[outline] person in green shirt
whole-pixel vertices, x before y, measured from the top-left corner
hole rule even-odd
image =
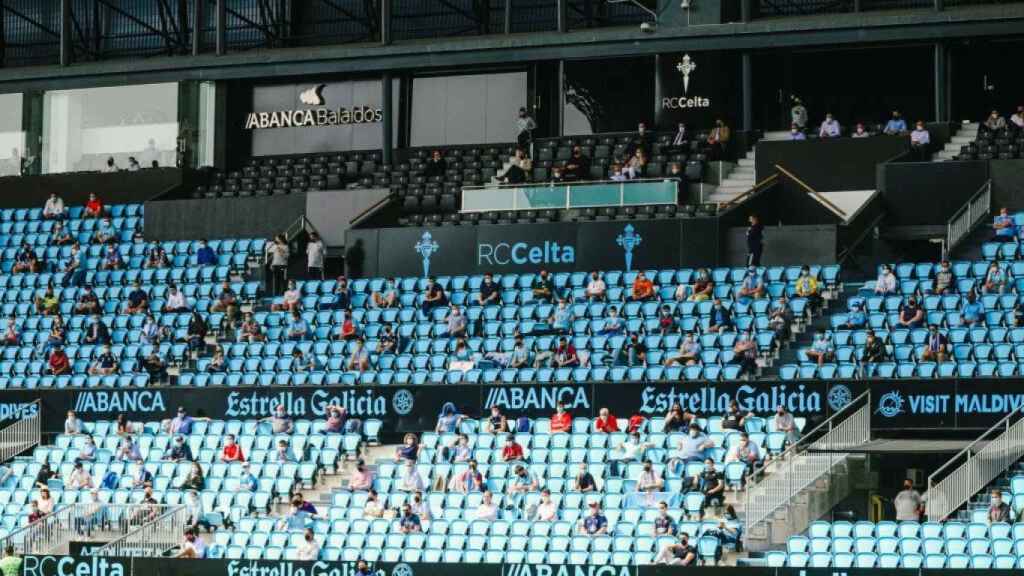
[[[20,576],[21,573],[22,559],[15,554],[15,550],[13,546],[9,545],[5,549],[3,558],[0,562],[0,572],[4,576]]]

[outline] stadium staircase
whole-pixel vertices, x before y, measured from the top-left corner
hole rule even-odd
[[[811,431],[776,458],[768,460],[750,475],[751,480],[742,493],[736,494],[737,513],[745,519],[745,545],[748,551],[756,552],[779,548],[785,544],[789,536],[806,530],[810,523],[823,516],[850,494],[854,478],[865,467],[865,457],[847,451],[870,441],[871,392],[865,392]]]
[[[755,172],[756,154],[756,144],[743,157],[738,159],[736,165],[728,164],[733,167],[712,193],[703,200],[708,203],[727,204],[753,188],[757,180]],[[789,138],[789,131],[776,131],[774,132],[766,132],[761,140],[772,141],[783,141]]]
[[[979,123],[972,123],[962,124],[951,137],[942,150],[937,151],[932,158],[932,162],[940,162],[952,160],[961,154],[961,148],[970,144],[975,141],[979,127]]]

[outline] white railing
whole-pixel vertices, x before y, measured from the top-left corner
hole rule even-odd
[[[133,557],[158,557],[182,543],[190,515],[188,508],[184,506],[173,507],[152,505],[139,505],[139,513],[148,520],[129,532],[94,551],[93,555],[102,556]]]
[[[1018,407],[980,436],[944,465],[929,476],[926,497],[926,511],[929,521],[943,521],[1024,456],[1024,407]],[[943,476],[946,469],[952,470]]]
[[[31,403],[21,406],[21,418],[9,426],[0,431],[0,462],[8,460],[41,443],[41,419],[42,409],[41,400],[37,400]]]
[[[78,503],[61,507],[40,519],[11,533],[0,541],[0,550],[11,544],[19,554],[46,554],[62,551],[71,540],[108,542],[132,531],[171,507],[159,505],[99,503]]]
[[[862,394],[802,437],[800,441],[792,445],[776,459],[765,463],[750,474],[745,492],[744,516],[745,528],[744,534],[750,536],[752,528],[764,521],[776,511],[789,504],[792,499],[844,461],[848,455],[845,450],[862,445],[870,440],[871,424],[871,411],[870,390]],[[760,481],[754,483],[753,479],[761,477]]]
[[[950,255],[956,246],[974,230],[978,223],[989,215],[991,208],[991,180],[989,180],[969,199],[967,203],[950,218],[947,224],[946,257]]]

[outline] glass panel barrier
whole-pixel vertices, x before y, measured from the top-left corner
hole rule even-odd
[[[590,182],[567,184],[546,183],[531,185],[492,187],[466,187],[462,193],[462,212],[511,210],[529,210],[627,206],[677,203],[679,181],[675,179],[659,179],[655,180],[635,180],[623,182]]]

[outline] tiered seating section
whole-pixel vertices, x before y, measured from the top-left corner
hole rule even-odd
[[[381,152],[362,152],[310,155],[283,157],[251,158],[242,169],[228,172],[212,171],[206,184],[198,186],[192,193],[192,198],[242,197],[280,195],[315,190],[343,188],[348,183],[358,182],[361,186],[387,185],[387,167],[380,164]]]
[[[703,560],[711,562],[719,551],[720,539],[707,533],[719,527],[719,520],[701,516],[704,500],[702,492],[690,492],[690,480],[704,470],[704,463],[689,463],[680,475],[666,465],[682,435],[664,433],[662,417],[649,420],[640,440],[651,444],[645,453],[667,485],[664,493],[649,497],[635,491],[642,464],[638,462],[623,464],[621,476],[613,476],[608,462],[627,435],[598,433],[588,419],[575,419],[572,433],[551,433],[548,419],[533,419],[530,432],[514,435],[526,452],[522,462],[503,462],[500,457],[505,435],[487,434],[484,421],[464,421],[461,430],[468,438],[473,455],[498,508],[497,520],[478,519],[476,514],[483,492],[464,493],[432,489],[436,482],[444,485],[467,467],[466,463],[447,463],[440,448],[452,445],[455,434],[424,433],[416,470],[424,481],[423,498],[431,517],[422,521],[422,531],[404,535],[397,519],[363,517],[368,492],[335,491],[323,531],[318,520],[315,532],[321,540],[321,560],[407,562],[597,564],[630,565],[651,563],[662,546],[677,540],[671,536],[655,536],[656,501],[667,500],[680,532],[687,532]],[[233,532],[217,532],[210,556],[255,559],[295,558],[296,549],[288,545],[300,532],[270,532],[271,520],[241,521]],[[720,417],[699,420],[717,446],[707,451],[732,488],[740,484],[745,464],[723,462],[726,447],[740,435],[736,431],[722,432]],[[383,506],[391,510],[411,501],[412,494],[399,489],[403,465],[391,459],[378,461],[374,487]],[[782,450],[785,435],[772,429],[772,420],[752,417],[745,423],[752,439],[776,454]],[[577,524],[586,515],[589,502],[599,502],[608,521],[607,535],[582,535]],[[519,502],[507,493],[517,464],[523,464],[538,482],[538,491],[526,493]],[[558,521],[532,521],[525,512],[540,499],[540,489],[548,489],[558,508]],[[594,477],[599,490],[586,493],[573,491],[573,481],[582,462]],[[736,522],[729,521],[729,527],[740,528]]]
[[[214,526],[223,526],[226,520],[236,523],[256,512],[265,513],[272,504],[316,483],[321,472],[333,472],[341,458],[355,454],[362,437],[358,434],[324,434],[324,421],[295,420],[292,434],[272,434],[269,423],[252,420],[195,421],[186,441],[205,475],[204,489],[199,493],[205,520]],[[66,486],[87,436],[60,434],[52,445],[38,446],[32,456],[16,458],[10,465],[10,474],[0,492],[0,501],[11,508],[11,514],[4,517],[4,530],[8,533],[27,523],[27,516],[21,516],[30,501],[38,499],[40,489],[33,484],[42,464],[47,462],[60,477],[47,482],[56,509],[61,506],[85,501],[89,488],[73,489]],[[85,424],[85,432],[93,438],[96,446],[95,459],[83,462],[101,502],[120,504],[143,502],[145,488],[136,485],[135,463],[121,457],[118,449],[124,437],[117,433],[116,423],[103,421]],[[142,464],[152,475],[152,497],[159,504],[186,504],[185,491],[181,487],[190,471],[192,462],[164,460],[175,439],[158,422],[132,424],[136,433],[131,436],[138,446]],[[252,492],[239,484],[244,475],[241,462],[225,463],[220,460],[223,444],[228,434],[234,435],[260,486]],[[279,439],[287,439],[294,461],[278,462],[274,450]],[[374,437],[382,424],[377,420],[367,420],[364,424],[366,435]],[[102,486],[103,479],[111,472],[116,476],[116,489]]]
[[[1007,127],[999,130],[989,130],[984,123],[980,124],[975,141],[961,147],[960,153],[954,158],[958,160],[980,160],[1003,159],[1016,159],[1021,157],[1022,150],[1024,150],[1024,132],[1007,119]]]
[[[502,287],[502,305],[476,305],[482,276],[438,277],[451,303],[462,308],[468,317],[467,358],[454,353],[458,339],[447,336],[447,307],[435,308],[427,318],[419,307],[427,280],[413,277],[396,279],[398,308],[376,309],[371,295],[384,289],[385,278],[357,279],[350,282],[352,316],[370,354],[370,370],[358,371],[345,370],[356,342],[336,340],[344,321],[344,311],[328,309],[334,306],[337,280],[299,282],[303,295],[301,316],[309,327],[310,339],[287,342],[288,313],[259,311],[254,317],[264,326],[265,342],[224,344],[228,372],[205,374],[202,361],[197,372],[184,371],[179,382],[184,385],[358,384],[532,383],[605,381],[660,381],[738,378],[739,366],[729,364],[738,331],[754,331],[764,362],[770,362],[778,343],[768,325],[769,299],[736,298],[746,268],[711,270],[715,294],[732,313],[736,329],[719,333],[707,332],[713,302],[676,301],[673,294],[681,283],[689,296],[696,270],[647,270],[645,275],[655,280],[657,297],[645,302],[626,301],[637,272],[607,272],[602,275],[609,288],[607,303],[587,303],[583,292],[589,275],[581,272],[553,274],[556,290],[570,297],[574,318],[569,335],[581,358],[579,367],[532,367],[538,353],[551,350],[559,335],[534,335],[535,326],[547,321],[556,305],[535,301],[530,287],[535,274],[507,274],[494,278]],[[793,295],[799,267],[775,267],[762,269],[768,296]],[[684,333],[697,333],[704,347],[699,365],[663,367],[664,360],[677,352]],[[530,352],[529,367],[514,369],[486,359],[487,353],[512,351],[518,333]],[[628,366],[616,361],[629,334],[639,334],[649,349],[646,365]],[[609,336],[599,334],[612,305],[625,317],[625,333]],[[321,368],[310,371],[291,370],[294,349],[301,350],[305,358],[315,355]],[[811,267],[822,287],[838,283],[839,266]],[[386,325],[398,336],[397,353],[376,353]],[[656,316],[663,305],[671,310],[676,324],[663,336]],[[807,316],[806,300],[792,297],[790,304],[800,322]],[[452,360],[475,361],[473,369],[450,369]]]
[[[82,263],[86,271],[79,286],[70,285],[70,276],[61,272],[71,253],[71,245],[56,246],[50,243],[54,222],[41,220],[41,209],[0,210],[0,238],[3,242],[0,280],[3,316],[15,319],[20,345],[4,345],[0,362],[0,387],[27,388],[81,386],[140,387],[148,384],[149,376],[139,365],[142,358],[149,355],[153,346],[142,342],[141,331],[146,315],[124,313],[128,295],[137,280],[150,296],[149,310],[171,335],[156,347],[163,358],[179,363],[185,360],[187,346],[183,343],[190,313],[161,313],[169,284],[176,284],[186,297],[189,308],[203,313],[213,331],[219,328],[222,314],[207,313],[211,304],[221,291],[225,279],[242,300],[255,301],[259,292],[259,283],[238,281],[249,260],[261,256],[264,240],[215,240],[208,242],[219,258],[216,265],[198,266],[196,258],[199,241],[165,242],[160,245],[167,255],[168,267],[144,268],[147,253],[155,246],[141,241],[142,205],[109,205],[117,241],[115,245],[125,266],[120,270],[103,270],[101,265],[107,245],[94,242],[95,229],[100,225],[97,220],[81,218],[81,208],[71,208],[65,227],[81,245]],[[85,286],[92,286],[103,308],[102,320],[111,331],[112,349],[120,364],[116,375],[88,376],[89,362],[100,352],[99,346],[83,343],[89,316],[74,313],[77,300]],[[65,350],[72,364],[72,375],[49,376],[45,346],[55,316],[38,314],[34,301],[52,285],[60,303],[58,307],[66,329]],[[29,242],[43,261],[40,273],[11,273],[21,243]]]
[[[807,535],[790,537],[786,551],[776,551],[765,553],[769,566],[856,568],[950,568],[1005,569],[1024,568],[1024,524],[973,522],[878,522],[832,522],[813,522]]]
[[[1013,243],[986,244],[985,253],[991,260],[950,262],[957,283],[951,294],[932,294],[932,279],[940,265],[936,263],[902,263],[891,266],[897,278],[897,295],[874,295],[874,282],[869,282],[859,295],[847,299],[848,312],[833,315],[831,336],[836,360],[819,367],[808,359],[804,349],[800,353],[802,364],[782,366],[779,372],[783,378],[841,377],[911,378],[992,376],[1009,377],[1024,373],[1024,328],[1016,323],[1014,311],[1018,307],[1020,286],[1024,286],[1024,261],[1016,260],[1017,245]],[[944,362],[924,361],[922,355],[929,325],[936,325],[948,340],[948,360]],[[887,345],[886,362],[862,364],[864,346],[869,328]],[[924,310],[925,318],[922,326],[908,329],[898,324],[900,309],[913,296]],[[1000,254],[1008,259],[996,261],[1007,279],[1004,293],[984,293],[984,282],[990,265]],[[973,292],[984,308],[982,320],[972,325],[965,325],[961,313],[968,294]],[[846,329],[851,314],[858,305],[867,314],[867,325],[862,329]]]
[[[454,146],[395,151],[404,159],[390,165],[382,164],[380,151],[355,152],[279,157],[251,158],[241,170],[211,172],[207,183],[199,186],[192,193],[193,198],[239,197],[277,195],[350,186],[389,188],[402,214],[398,224],[407,225],[476,223],[549,222],[567,218],[593,220],[624,218],[667,218],[698,215],[697,207],[689,206],[677,211],[675,206],[662,207],[586,209],[570,211],[493,212],[462,215],[458,213],[462,187],[487,185],[503,174],[509,160],[516,152],[512,143],[479,146]],[[636,132],[535,140],[535,155],[529,181],[549,182],[553,167],[563,167],[577,144],[592,162],[590,179],[607,181],[615,163],[624,164],[638,141]],[[705,133],[694,133],[685,150],[669,149],[673,134],[652,135],[646,142],[647,163],[638,177],[656,178],[668,175],[672,164],[679,164],[683,181],[700,182],[708,156]],[[424,171],[425,164],[435,150],[440,151],[448,166],[444,174],[427,176]]]

